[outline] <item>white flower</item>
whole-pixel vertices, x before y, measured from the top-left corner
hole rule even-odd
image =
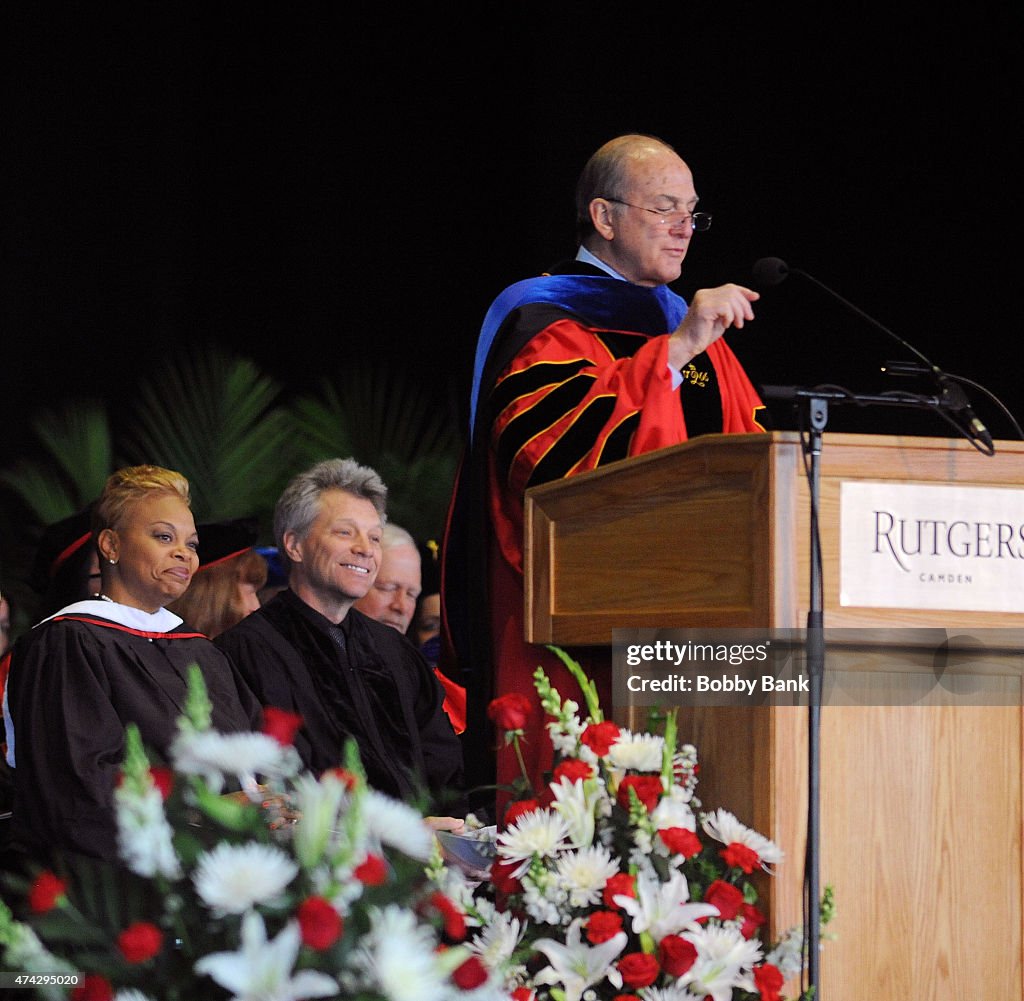
[[[805,944],[802,926],[796,926],[787,930],[776,946],[765,958],[765,962],[776,966],[780,971],[784,979],[788,980],[799,974],[804,967],[804,948]]]
[[[178,879],[182,873],[180,863],[173,846],[173,830],[165,815],[162,796],[158,789],[151,785],[139,796],[134,792],[130,784],[126,783],[115,790],[118,850],[120,857],[132,872],[145,877],[161,876],[171,879]]]
[[[538,809],[520,816],[512,827],[497,836],[497,854],[507,861],[522,863],[510,874],[517,879],[529,869],[531,860],[535,857],[544,858],[552,857],[565,848],[568,835],[568,828],[565,821],[559,814],[547,809]]]
[[[377,849],[382,844],[389,845],[411,858],[423,861],[429,860],[433,845],[433,835],[423,818],[422,814],[407,804],[373,790],[367,790],[360,801],[366,836],[372,849]]]
[[[689,903],[689,891],[687,882],[682,873],[675,870],[667,881],[661,882],[657,874],[649,866],[645,866],[637,873],[636,882],[637,898],[617,894],[613,901],[632,917],[632,930],[638,934],[648,930],[657,943],[668,934],[677,934],[688,927],[695,927],[699,918],[719,915],[718,909],[713,905],[702,903]]]
[[[695,963],[681,978],[691,992],[699,997],[709,996],[715,1001],[731,1001],[734,986],[753,991],[754,985],[749,977],[751,968],[761,957],[760,943],[755,939],[745,939],[735,925],[707,926],[682,936],[694,945],[698,954]]]
[[[663,988],[646,987],[639,990],[638,997],[643,1001],[697,1001],[697,995],[691,993],[682,985],[677,982]]]
[[[692,831],[696,831],[696,819],[689,804],[691,796],[689,791],[677,785],[672,785],[667,792],[663,795],[650,816],[651,822],[654,829],[659,830],[670,828],[682,828]]]
[[[567,931],[565,944],[550,938],[539,939],[535,943],[535,948],[547,957],[550,965],[538,972],[533,979],[536,984],[563,985],[566,1001],[580,1001],[585,991],[606,978],[616,987],[620,987],[622,983],[621,975],[612,963],[625,947],[628,937],[625,932],[619,932],[606,942],[591,947],[581,941],[582,918],[576,918]]]
[[[193,878],[197,892],[203,901],[220,914],[245,912],[254,904],[271,902],[279,897],[298,872],[298,865],[278,847],[253,843],[237,846],[227,843],[221,843],[211,851],[203,853],[199,858]]]
[[[411,913],[395,904],[382,908],[370,908],[371,929],[363,936],[353,958],[353,966],[363,974],[362,986],[381,992],[390,1001],[437,1001],[445,995],[444,985],[445,974],[435,958],[436,943],[430,929],[418,923]]]
[[[233,994],[234,1001],[299,1001],[303,999],[337,996],[339,984],[333,978],[323,973],[307,970],[291,975],[302,942],[297,922],[289,922],[273,940],[268,941],[262,915],[251,910],[243,917],[241,927],[241,947],[239,951],[215,953],[197,960],[194,968],[197,973],[206,974]]]
[[[593,844],[595,832],[595,809],[603,794],[603,783],[591,779],[573,782],[565,776],[557,783],[549,783],[554,799],[552,809],[560,815],[566,822],[570,844],[576,847]]]
[[[238,776],[259,775],[267,779],[279,779],[295,775],[301,764],[297,751],[291,746],[284,746],[270,736],[255,732],[241,732],[225,734],[209,730],[201,732],[181,731],[174,739],[170,752],[175,770],[184,774],[201,775],[212,790],[221,791],[226,775]]]
[[[346,798],[345,785],[329,771],[318,781],[314,776],[307,773],[299,776],[294,782],[294,807],[301,819],[292,830],[295,853],[305,870],[311,869],[332,852],[339,840],[338,830],[340,826],[339,815]]]
[[[133,988],[118,990],[114,996],[113,1001],[154,1001],[151,996]]]
[[[496,912],[491,920],[478,936],[469,944],[469,948],[480,957],[485,966],[490,970],[503,970],[513,972],[506,969],[522,935],[523,927],[519,919],[508,912]]]
[[[592,846],[562,854],[556,862],[556,873],[559,879],[568,892],[568,899],[570,906],[575,908],[588,906],[597,903],[601,898],[602,891],[608,879],[619,871],[617,860],[613,860],[610,852],[605,846]]]
[[[662,736],[643,733],[637,734],[624,730],[610,748],[607,757],[612,766],[618,769],[645,772],[660,772],[665,744]]]
[[[780,848],[764,836],[740,823],[732,813],[723,809],[718,810],[702,818],[702,826],[707,834],[724,844],[740,843],[755,852],[759,857],[762,867],[783,861],[784,854]]]

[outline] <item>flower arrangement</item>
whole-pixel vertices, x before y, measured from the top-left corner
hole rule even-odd
[[[490,969],[502,973],[515,1001],[781,1001],[783,985],[804,969],[802,933],[794,928],[771,948],[759,941],[766,920],[750,877],[757,870],[769,871],[784,858],[780,848],[723,809],[704,810],[696,795],[698,764],[694,747],[677,744],[674,715],[665,716],[663,733],[632,733],[603,717],[593,684],[564,652],[552,647],[579,683],[588,706],[582,721],[576,702],[562,699],[539,667],[534,679],[555,751],[555,764],[548,788],[538,795],[529,789],[525,768],[498,832],[489,879],[471,878],[452,870],[437,874],[448,895],[462,906],[476,932],[470,942]],[[533,704],[521,694],[507,694],[491,702],[489,714],[515,752]],[[823,925],[833,916],[831,889],[825,889],[821,915]]]
[[[6,878],[21,900],[17,914],[0,902],[0,971],[37,976],[36,996],[88,1001],[200,1001],[229,998],[263,1001],[340,997],[362,1001],[508,1001],[503,981],[465,943],[464,917],[427,874],[439,851],[420,811],[367,788],[356,752],[350,748],[344,766],[317,778],[302,771],[292,742],[298,718],[267,709],[265,733],[221,734],[210,728],[210,707],[199,670],[191,673],[189,700],[166,766],[152,765],[133,726],[126,729],[126,754],[115,799],[121,865],[110,866],[77,857],[65,869]],[[232,778],[252,795],[224,793]]]

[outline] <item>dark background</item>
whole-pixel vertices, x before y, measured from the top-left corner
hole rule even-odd
[[[478,324],[497,291],[574,251],[572,191],[581,164],[598,145],[622,131],[649,131],[673,143],[690,165],[714,228],[694,241],[678,291],[729,281],[750,284],[753,261],[775,255],[811,273],[950,372],[969,377],[999,397],[1021,421],[1019,401],[1020,7],[1010,2],[969,7],[809,8],[797,15],[761,5],[521,4],[451,14],[452,4],[377,14],[355,5],[93,5],[33,6],[4,14],[3,423],[7,458],[31,447],[24,423],[33,410],[85,391],[103,394],[116,409],[136,379],[180,355],[218,342],[249,356],[297,391],[363,357],[412,365],[439,388],[439,405],[464,401]],[[882,362],[909,354],[806,282],[793,275],[762,298],[756,322],[728,338],[758,383],[839,384],[858,393],[910,387],[878,375]],[[829,428],[949,433],[933,414],[834,407]],[[981,392],[970,391],[974,408],[997,437],[1013,437],[1012,426]]]

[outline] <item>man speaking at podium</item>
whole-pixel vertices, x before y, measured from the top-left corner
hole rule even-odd
[[[708,433],[761,432],[765,407],[722,334],[751,320],[758,293],[735,283],[697,291],[689,305],[667,285],[678,278],[692,239],[711,225],[711,216],[700,210],[691,169],[668,144],[652,136],[629,134],[610,140],[593,154],[579,177],[576,198],[579,249],[575,259],[506,288],[488,309],[477,345],[470,409],[470,442],[457,479],[446,534],[442,584],[448,653],[446,670],[469,691],[466,762],[472,784],[512,782],[520,770],[511,750],[497,752],[485,713],[494,696],[518,691],[535,701],[532,674],[541,664],[563,697],[579,698],[578,688],[560,662],[545,648],[523,641],[523,508],[526,489]],[[538,710],[527,730],[523,754],[535,789],[540,789],[553,753]],[[605,707],[610,709],[610,667],[592,672]],[[606,573],[625,575],[628,568],[609,566]]]

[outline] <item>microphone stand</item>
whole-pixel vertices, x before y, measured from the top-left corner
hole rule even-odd
[[[805,406],[800,425],[805,467],[810,489],[810,568],[809,607],[806,623],[805,656],[808,674],[808,781],[807,842],[805,858],[805,910],[807,915],[805,936],[808,959],[808,984],[816,1001],[820,1001],[820,895],[819,872],[820,844],[821,718],[825,658],[823,568],[819,523],[820,493],[820,470],[823,436],[828,420],[829,402],[910,407],[942,411],[945,406],[954,406],[941,397],[928,397],[905,393],[875,395],[855,394],[839,387],[822,386],[814,388],[766,385],[761,387],[763,399],[801,401]]]

